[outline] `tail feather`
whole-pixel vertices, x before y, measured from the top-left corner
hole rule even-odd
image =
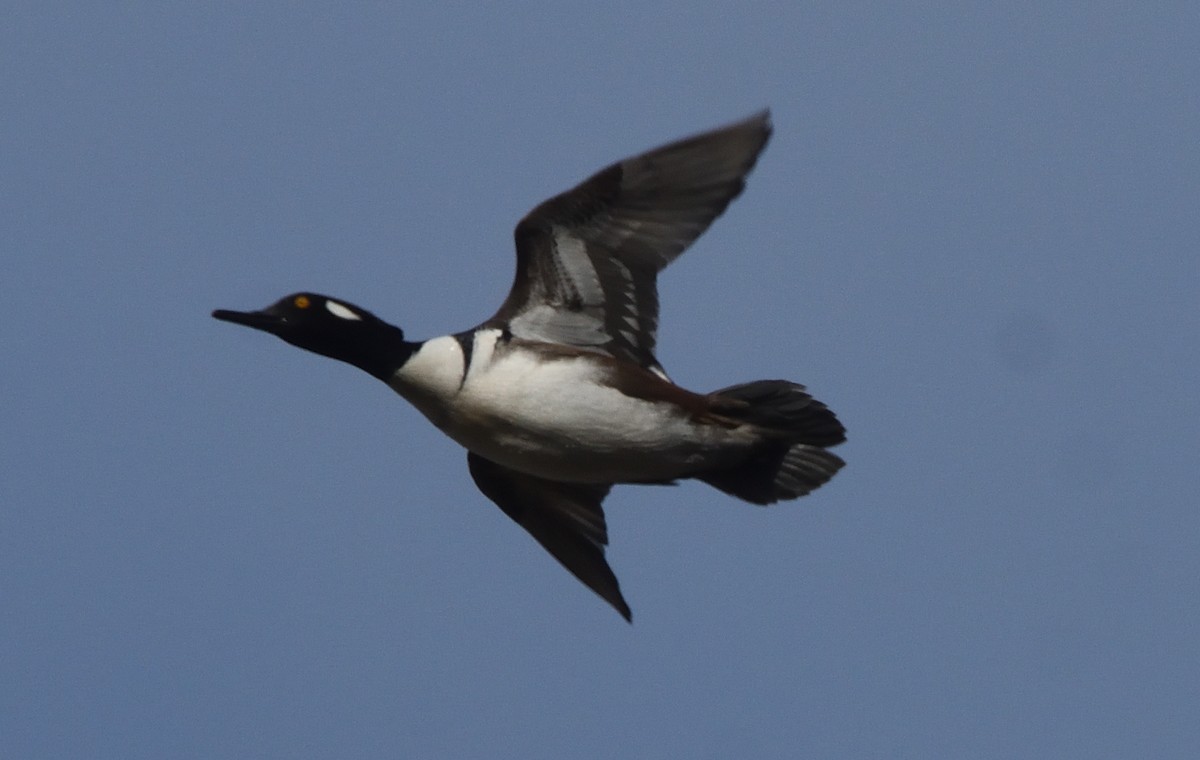
[[[797,498],[811,492],[828,481],[845,464],[841,458],[825,449],[845,441],[845,430],[832,411],[809,395],[801,385],[781,380],[768,380],[736,385],[710,394],[713,410],[723,415],[754,426],[761,434],[761,441],[742,462],[734,466],[705,472],[697,478],[729,494],[755,504],[767,504]]]
[[[792,441],[822,447],[832,446],[845,441],[845,429],[832,411],[808,394],[803,385],[782,380],[764,380],[735,385],[709,394],[714,410],[722,414],[766,429]]]

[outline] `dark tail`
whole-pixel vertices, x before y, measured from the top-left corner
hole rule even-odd
[[[825,449],[845,441],[845,429],[831,410],[805,392],[804,386],[783,380],[766,380],[737,385],[709,394],[714,413],[753,425],[761,431],[761,441],[743,462],[735,466],[698,475],[699,479],[731,495],[756,504],[768,504],[805,495],[828,481],[844,464],[843,460]]]

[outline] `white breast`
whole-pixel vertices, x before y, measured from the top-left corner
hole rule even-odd
[[[390,386],[408,400],[437,426],[444,429],[451,406],[463,383],[465,364],[465,358],[462,347],[454,336],[442,336],[424,342],[421,346],[395,374],[389,382]]]

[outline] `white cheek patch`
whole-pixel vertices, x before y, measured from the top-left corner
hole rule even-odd
[[[335,316],[342,319],[347,320],[361,321],[361,317],[350,309],[340,303],[330,300],[325,300],[326,309]]]

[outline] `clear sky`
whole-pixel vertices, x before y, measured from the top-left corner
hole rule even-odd
[[[1200,19],[1194,3],[733,3],[416,4],[408,3],[8,3],[0,32],[0,756],[7,758],[1059,758],[1200,757]],[[511,282],[513,224],[534,204],[620,157],[767,107],[777,128],[743,196],[661,280],[660,358],[677,382],[701,391],[772,376],[803,381],[847,423],[846,469],[812,497],[762,510],[700,485],[615,489],[608,502],[612,562],[635,614],[632,627],[568,575],[472,486],[461,450],[365,373],[210,318],[212,308],[256,309],[295,289],[325,291],[369,308],[420,339],[470,327],[493,312]]]

